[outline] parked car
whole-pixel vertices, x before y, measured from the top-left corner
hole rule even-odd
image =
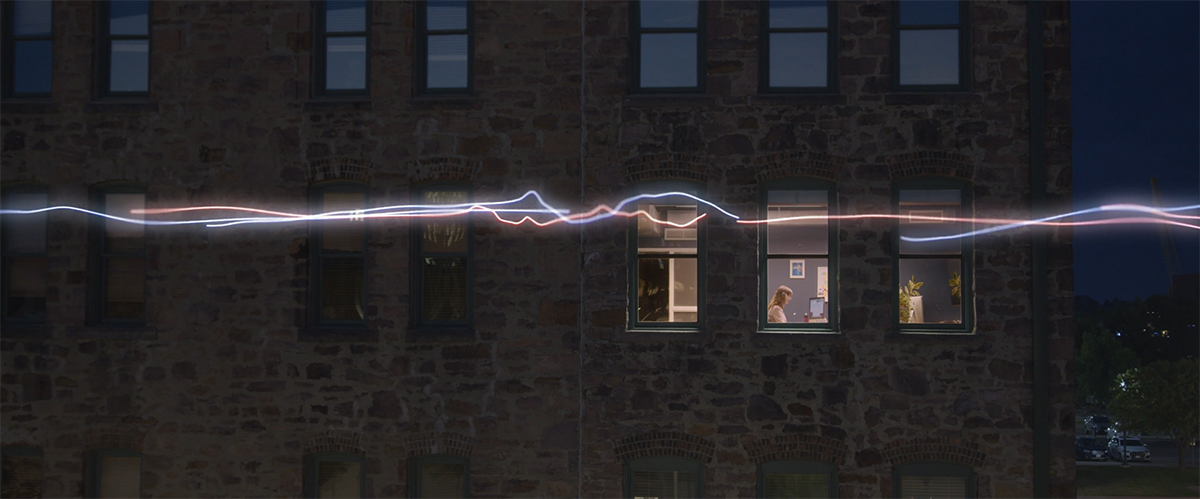
[[[1105,434],[1108,430],[1110,425],[1110,421],[1105,415],[1093,415],[1086,417],[1084,425],[1086,431],[1092,435]]]
[[[1102,440],[1093,437],[1077,436],[1075,443],[1075,452],[1077,460],[1107,460],[1106,453],[1107,448]]]
[[[1111,459],[1118,461],[1150,461],[1150,452],[1139,439],[1128,437],[1111,439],[1108,444],[1108,454]],[[1125,459],[1122,459],[1122,452],[1124,452]]]

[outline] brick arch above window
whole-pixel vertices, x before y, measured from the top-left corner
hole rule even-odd
[[[325,435],[311,439],[306,442],[304,454],[308,455],[326,452],[341,452],[365,456],[365,452],[361,445],[361,433],[356,431],[328,430]]]
[[[972,159],[962,154],[942,151],[917,151],[888,157],[887,164],[889,179],[893,181],[914,177],[925,176],[939,176],[956,178],[970,181],[974,179],[975,173],[975,165]]]
[[[677,431],[651,431],[617,440],[615,447],[615,454],[620,462],[627,463],[635,459],[653,457],[677,457],[691,459],[704,463],[711,462],[715,451],[715,445],[710,439]]]
[[[476,443],[475,439],[466,435],[450,432],[427,432],[413,435],[407,438],[408,457],[436,454],[446,454],[465,458],[469,458]]]
[[[791,177],[814,177],[832,181],[837,181],[846,162],[846,158],[817,152],[803,151],[787,151],[760,157],[754,161],[756,181],[760,182],[773,179]]]
[[[482,168],[482,161],[453,157],[431,157],[414,160],[408,164],[409,176],[413,183],[449,181],[458,182],[474,182]]]
[[[143,452],[143,443],[146,435],[140,431],[134,430],[123,431],[122,430],[112,431],[88,432],[85,437],[85,450],[89,451],[94,450],[115,448],[131,450],[137,452]]]
[[[309,179],[311,183],[333,180],[346,180],[367,182],[373,169],[373,163],[367,159],[344,157],[328,157],[309,161]]]
[[[883,459],[891,465],[923,461],[944,461],[962,464],[976,468],[983,466],[987,455],[980,450],[980,446],[976,443],[957,438],[925,438],[900,440],[888,444],[882,448]]]
[[[627,159],[623,161],[627,181],[633,183],[651,180],[690,180],[706,184],[708,179],[708,162],[703,156],[674,153],[655,153]]]
[[[756,465],[767,462],[783,460],[810,460],[842,465],[847,453],[847,448],[844,442],[823,436],[803,434],[790,434],[767,438],[742,443],[751,461]]]

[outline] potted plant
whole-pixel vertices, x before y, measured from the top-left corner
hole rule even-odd
[[[953,306],[959,306],[961,303],[961,280],[959,274],[956,272],[952,272],[952,276],[949,280],[949,284],[951,296],[951,302]]]
[[[921,296],[917,290],[923,285],[923,282],[915,282],[915,276],[911,276],[910,281],[899,289],[900,323],[907,323],[911,322],[913,314],[911,299],[912,297]]]

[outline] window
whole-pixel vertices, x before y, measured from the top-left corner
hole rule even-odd
[[[86,492],[85,497],[104,498],[121,498],[140,497],[141,492],[142,460],[142,454],[128,449],[109,448],[90,451],[87,471]]]
[[[894,497],[906,499],[913,498],[974,498],[976,493],[974,472],[970,466],[955,463],[930,461],[895,465],[893,480]]]
[[[794,460],[766,462],[758,466],[758,497],[767,499],[780,498],[830,498],[838,496],[836,469],[832,464],[814,461]]]
[[[347,453],[327,452],[305,456],[304,466],[304,497],[309,498],[358,498],[365,497],[365,461],[363,456]]]
[[[471,295],[473,274],[473,225],[467,212],[471,201],[471,191],[462,185],[431,185],[417,190],[414,197],[420,205],[454,205],[462,211],[452,216],[417,219],[414,223],[415,261],[413,266],[414,326],[441,327],[469,327],[472,323],[472,299]]]
[[[99,80],[97,87],[101,96],[118,97],[149,96],[150,36],[150,2],[146,0],[112,0],[98,4],[101,19],[98,34],[100,63],[97,73]]]
[[[762,306],[758,317],[764,331],[834,331],[837,327],[837,224],[826,217],[836,212],[836,194],[832,183],[814,180],[771,180],[772,187],[764,190],[762,200],[763,220],[784,220],[760,225],[760,302]]]
[[[329,0],[315,2],[315,51],[315,87],[317,95],[355,95],[368,93],[369,61],[369,3],[364,0]]]
[[[116,186],[94,191],[93,201],[96,211],[125,220],[120,220],[103,217],[92,217],[92,267],[94,274],[92,291],[91,323],[122,325],[136,325],[144,323],[145,315],[146,254],[145,247],[145,226],[140,223],[143,218],[142,214],[133,211],[145,209],[145,194],[140,188],[132,186]]]
[[[52,85],[53,53],[52,4],[50,0],[17,0],[3,3],[3,58],[4,62],[3,93],[4,97],[50,97]]]
[[[971,322],[972,304],[971,239],[967,237],[953,237],[971,230],[971,224],[954,220],[971,217],[969,189],[955,188],[957,183],[932,181],[910,182],[896,190],[899,218],[896,223],[897,231],[894,282],[897,302],[895,319],[900,331],[966,332]]]
[[[760,93],[836,92],[837,71],[836,2],[820,1],[797,1],[763,0],[760,9],[762,32],[760,36]]]
[[[42,463],[43,457],[41,448],[22,446],[6,446],[0,449],[0,460],[2,464],[0,468],[0,496],[11,498],[22,497],[42,497]]]
[[[630,6],[631,66],[631,92],[638,93],[702,92],[704,88],[705,62],[704,23],[706,2],[696,1],[665,0],[632,2]]]
[[[703,497],[703,473],[700,462],[690,459],[662,457],[635,459],[625,465],[625,497],[635,499],[679,499]]]
[[[3,322],[8,323],[40,323],[45,321],[47,292],[46,213],[3,216],[1,242],[3,259]],[[48,207],[47,193],[39,187],[30,186],[5,189],[3,199],[3,208],[18,210],[33,210]]]
[[[417,94],[469,94],[473,91],[474,1],[436,1],[416,2],[416,51],[417,69],[415,73]]]
[[[968,22],[969,1],[927,1],[903,0],[892,3],[896,11],[892,17],[892,81],[894,89],[915,91],[932,90],[967,90],[970,72],[969,55],[970,51]]]
[[[319,326],[345,326],[358,327],[365,326],[366,296],[365,250],[367,243],[367,234],[364,219],[352,217],[319,221],[310,224],[311,249],[313,257],[310,290],[312,324]],[[314,189],[314,204],[317,213],[344,214],[352,215],[365,209],[367,197],[364,185],[350,183],[331,183]]]
[[[629,320],[631,329],[680,330],[697,330],[704,320],[705,225],[702,220],[705,215],[701,205],[695,199],[677,193],[673,195],[652,194],[638,201],[637,208],[638,215],[632,222],[629,238],[630,266],[629,282],[630,302]],[[645,188],[663,187],[662,192],[670,192],[671,185],[652,184]]]
[[[469,462],[466,458],[444,454],[436,454],[409,458],[409,497],[416,498],[466,498],[470,496],[469,477]]]

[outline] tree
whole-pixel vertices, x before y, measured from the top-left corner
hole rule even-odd
[[[1185,470],[1185,454],[1190,443],[1200,435],[1200,363],[1194,358],[1171,361],[1158,361],[1141,368],[1129,370],[1119,376],[1116,392],[1108,411],[1128,431],[1164,433],[1170,436],[1177,445],[1180,471]]]
[[[1104,327],[1097,318],[1081,317],[1076,320],[1077,337],[1080,338],[1080,350],[1076,357],[1077,399],[1081,402],[1086,402],[1090,399],[1099,404],[1108,404],[1112,399],[1114,386],[1118,375],[1141,364],[1134,351],[1120,345],[1114,334]]]

